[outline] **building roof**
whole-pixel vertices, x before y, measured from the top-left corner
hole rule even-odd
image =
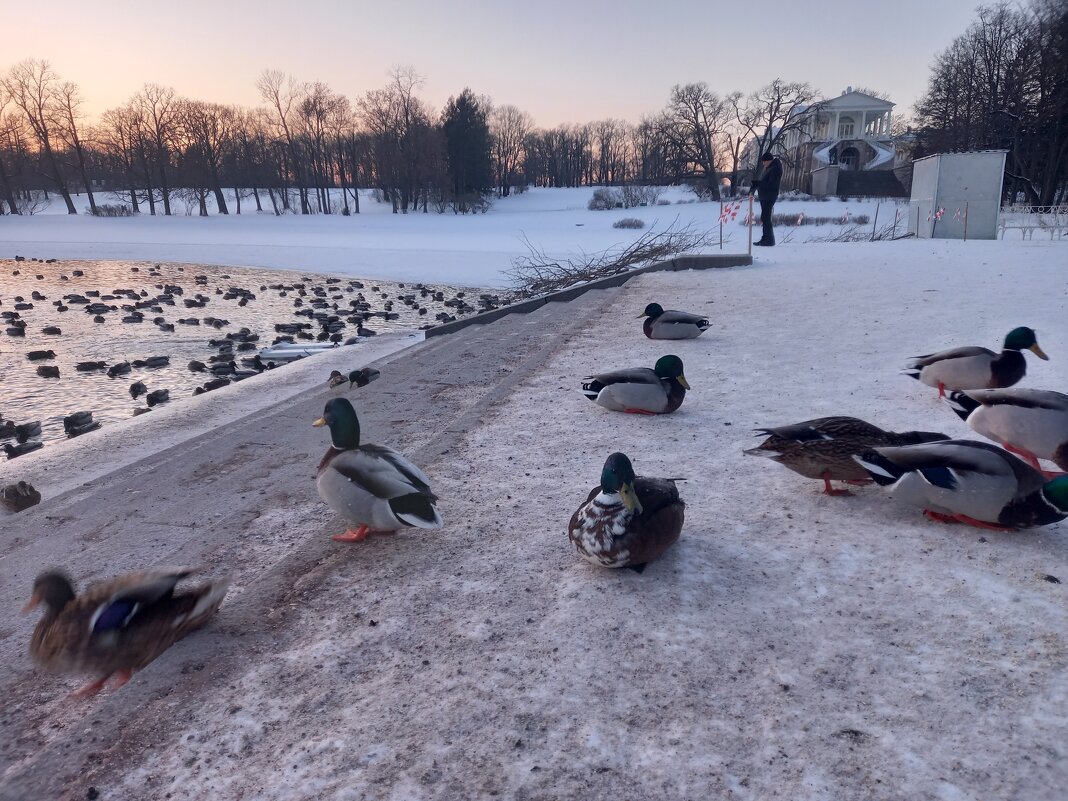
[[[830,108],[841,109],[849,108],[864,109],[889,109],[897,105],[889,101],[880,99],[862,92],[855,91],[850,88],[838,96],[821,102],[824,109]]]

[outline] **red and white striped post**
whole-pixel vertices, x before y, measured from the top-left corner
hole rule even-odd
[[[749,207],[747,220],[748,240],[748,255],[752,256],[753,236],[752,238],[753,216],[753,197],[751,193],[749,196]]]

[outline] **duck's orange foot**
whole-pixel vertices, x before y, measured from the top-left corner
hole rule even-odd
[[[822,493],[831,496],[851,496],[854,494],[847,489],[833,489],[828,478],[824,475],[823,479],[825,486]]]
[[[342,534],[332,536],[332,540],[339,542],[359,542],[364,541],[369,535],[371,530],[366,524],[361,524],[357,530],[349,529]]]
[[[68,697],[71,699],[85,699],[93,696],[101,690],[110,677],[109,674],[92,683],[88,684],[81,688],[71,693]]]
[[[114,675],[115,679],[111,686],[113,690],[118,689],[125,685],[129,681],[133,674],[133,669],[124,669],[116,672]]]
[[[635,414],[655,416],[657,413],[650,411],[642,409],[624,409],[624,412],[630,414]]]
[[[924,508],[923,512],[924,516],[930,520],[943,523],[952,523],[959,522],[955,516],[936,512]]]
[[[985,521],[978,520],[962,514],[957,514],[953,516],[956,521],[982,529],[1003,532],[1013,531],[1013,528],[1002,526]]]

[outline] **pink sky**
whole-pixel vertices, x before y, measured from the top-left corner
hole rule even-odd
[[[437,109],[466,86],[498,103],[511,103],[530,113],[540,127],[618,117],[633,122],[662,108],[673,84],[706,81],[716,92],[749,91],[777,77],[808,82],[830,97],[851,85],[885,91],[904,113],[925,90],[931,62],[974,18],[975,0],[900,0],[875,12],[869,4],[831,0],[818,4],[793,2],[750,4],[672,0],[540,0],[522,4],[506,0],[373,2],[240,0],[152,3],[115,0],[96,4],[78,0],[52,0],[43,19],[40,6],[24,2],[6,10],[2,70],[25,57],[48,59],[63,78],[80,84],[91,116],[123,102],[147,81],[172,86],[181,94],[210,101],[257,105],[256,77],[265,67],[280,69],[304,80],[321,80],[353,98],[383,85],[392,66],[411,66],[426,79],[419,95]]]

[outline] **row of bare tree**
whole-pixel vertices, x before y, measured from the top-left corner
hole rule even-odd
[[[615,119],[539,131],[530,116],[513,105],[497,105],[464,89],[439,115],[417,94],[421,79],[410,69],[394,69],[385,87],[368,92],[354,102],[322,82],[304,83],[276,71],[264,71],[256,83],[263,105],[249,109],[180,97],[170,88],[148,83],[121,107],[110,109],[91,125],[82,113],[78,85],[63,81],[46,61],[29,60],[12,67],[0,80],[0,212],[22,213],[40,188],[61,195],[70,214],[78,213],[72,194],[86,192],[92,214],[99,210],[94,188],[121,195],[134,212],[172,214],[176,194],[205,216],[212,206],[222,215],[232,212],[224,187],[232,191],[237,214],[244,198],[259,211],[346,214],[360,212],[357,188],[374,188],[397,212],[477,208],[488,193],[504,196],[524,186],[689,182],[714,193],[718,176],[731,172],[737,186],[743,143],[756,138],[765,149],[796,125],[796,110],[813,102],[816,92],[807,85],[776,80],[756,93],[721,96],[702,83],[674,86],[664,109],[634,125]]]
[[[1068,5],[1062,0],[1033,0],[1027,7],[1003,3],[979,8],[974,23],[936,59],[927,91],[916,107],[919,143],[917,154],[1001,147],[1009,151],[1006,171],[1008,196],[1022,193],[1030,203],[1045,206],[1068,199]]]

